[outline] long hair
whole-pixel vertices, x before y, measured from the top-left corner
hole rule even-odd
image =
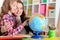
[[[4,0],[4,2],[1,9],[2,10],[1,15],[1,17],[5,14],[10,10],[11,10],[10,6],[10,2],[11,4],[16,1],[17,1],[17,2],[22,4],[23,6],[23,11],[21,17],[20,15],[22,22],[24,22],[26,17],[25,14],[24,10],[24,6],[21,0]]]
[[[5,14],[10,10],[11,10],[10,5],[10,3],[13,3],[14,1],[18,1],[17,2],[22,4],[23,6],[23,11],[21,17],[20,15],[22,23],[29,18],[26,18],[26,16],[24,10],[24,6],[22,2],[20,1],[22,0],[4,0],[4,2],[1,9],[2,10],[1,15],[1,17]],[[25,29],[27,28],[24,29],[28,30],[30,28]],[[16,28],[15,24],[14,27]],[[15,21],[16,25],[18,24],[16,23]]]

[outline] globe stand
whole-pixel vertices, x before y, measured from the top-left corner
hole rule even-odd
[[[34,39],[43,38],[43,37],[37,34],[40,32],[33,32],[37,35],[35,35],[30,38],[36,38]]]

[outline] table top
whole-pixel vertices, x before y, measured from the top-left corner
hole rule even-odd
[[[48,38],[46,38],[48,37],[36,39],[31,38],[31,35],[25,34],[21,34],[17,36],[0,36],[0,40],[53,40]],[[55,39],[54,37],[53,39]],[[59,38],[58,40],[60,40]],[[57,38],[56,37],[56,39],[57,39]]]

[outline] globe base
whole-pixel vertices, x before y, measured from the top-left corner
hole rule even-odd
[[[44,38],[42,36],[37,35],[30,37],[35,39]]]
[[[44,37],[37,34],[40,32],[37,31],[33,32],[37,35],[35,35],[30,38],[36,38],[34,39],[42,38]]]

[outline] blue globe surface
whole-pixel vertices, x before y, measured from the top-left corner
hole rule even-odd
[[[35,31],[42,32],[45,27],[46,27],[47,23],[47,22],[44,16],[42,15],[35,15],[31,17],[29,22],[29,26],[35,33]]]

